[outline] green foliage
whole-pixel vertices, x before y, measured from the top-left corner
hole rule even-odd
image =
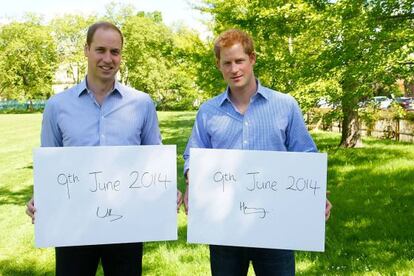
[[[201,91],[196,84],[197,77],[195,51],[203,46],[197,34],[192,31],[185,29],[181,29],[174,33],[162,23],[158,17],[152,14],[139,13],[135,16],[128,17],[122,28],[125,38],[125,46],[123,52],[125,64],[122,74],[123,81],[138,89],[149,93],[157,104],[157,108],[161,110],[175,110],[192,109],[196,100],[200,101],[201,95]]]
[[[258,1],[236,0],[229,1],[211,0],[206,0],[204,6],[199,7],[203,11],[212,14],[214,19],[214,32],[217,34],[229,28],[236,27],[244,30],[251,34],[256,44],[257,60],[255,72],[263,84],[286,93],[298,91],[299,83],[303,84],[302,78],[306,78],[313,73],[312,65],[315,66],[312,62],[315,56],[313,52],[317,51],[321,43],[318,35],[317,22],[322,20],[312,5],[304,1]]]
[[[208,67],[214,67],[214,62],[210,62],[206,57],[210,57],[210,53],[195,31],[184,27],[173,29],[166,26],[163,22],[161,13],[157,11],[151,12],[137,12],[132,5],[112,2],[106,6],[106,14],[100,18],[94,15],[86,16],[67,14],[63,16],[53,18],[47,26],[40,25],[41,20],[33,13],[27,22],[23,23],[14,22],[1,28],[0,45],[0,90],[1,94],[0,98],[26,100],[34,98],[48,98],[51,93],[51,85],[58,66],[60,74],[56,76],[55,84],[63,84],[68,85],[82,81],[87,71],[87,64],[84,54],[85,36],[88,26],[99,20],[107,20],[112,22],[122,29],[125,37],[123,60],[120,73],[121,81],[150,94],[156,102],[159,110],[186,110],[195,108],[210,95],[210,88],[214,85],[206,79],[206,75],[216,71],[210,70],[205,74],[204,64],[209,61]],[[70,79],[68,84],[66,76]]]
[[[346,146],[354,146],[359,139],[358,132],[358,102],[372,96],[380,86],[383,91],[390,91],[397,78],[412,79],[412,54],[414,50],[412,26],[413,22],[412,5],[410,1],[355,1],[351,0],[333,1],[306,1],[302,0],[288,1],[204,0],[198,8],[212,15],[215,34],[232,27],[240,28],[251,34],[255,41],[258,60],[255,71],[262,83],[278,90],[295,95],[306,111],[322,96],[334,103],[339,103],[342,109],[344,130],[342,140]]]
[[[54,18],[49,25],[52,30],[52,34],[56,44],[59,57],[59,63],[61,67],[60,69],[65,71],[74,83],[79,83],[84,79],[87,68],[87,63],[84,54],[84,47],[86,43],[86,36],[87,28],[96,21],[96,17],[93,16],[85,17],[78,15],[67,14],[63,16]]]
[[[361,119],[365,124],[367,129],[367,135],[370,136],[372,132],[373,129],[374,131],[375,124],[380,118],[380,111],[375,103],[371,102],[365,107],[360,109],[359,111],[359,115]]]
[[[133,16],[136,12],[134,6],[131,4],[124,4],[120,2],[111,2],[105,6],[106,12],[102,19],[101,20],[107,21],[111,22],[120,28],[125,24],[125,21],[129,18],[127,17]]]
[[[414,112],[408,112],[407,111],[406,116],[407,117],[403,118],[409,121],[414,122]]]
[[[226,29],[234,27],[240,28],[252,35],[256,44],[257,60],[255,72],[262,84],[294,96],[306,113],[322,97],[342,108],[344,130],[343,139],[353,135],[358,139],[358,103],[375,95],[395,95],[395,79],[403,79],[407,82],[414,81],[412,72],[414,45],[412,2],[391,0],[356,1],[348,0],[335,1],[321,0],[313,1],[297,0],[291,1],[271,0],[202,0],[192,6],[212,15],[213,21],[208,23],[215,35]],[[202,41],[197,32],[182,26],[170,28],[163,23],[161,12],[136,11],[133,5],[113,2],[106,6],[106,13],[103,17],[72,15],[66,15],[54,18],[47,26],[42,26],[40,18],[32,13],[24,23],[15,22],[0,27],[0,92],[2,98],[19,99],[46,98],[51,92],[50,86],[58,65],[76,84],[82,80],[86,71],[86,62],[83,52],[86,29],[90,24],[98,20],[109,20],[121,28],[125,35],[125,45],[121,73],[121,81],[149,93],[158,104],[158,109],[165,110],[195,109],[203,101],[223,91],[226,85],[215,65],[212,40]]]
[[[23,22],[14,22],[0,27],[0,88],[1,98],[21,100],[36,99],[43,99],[49,97],[52,91],[51,86],[52,86],[53,76],[57,66],[57,56],[55,44],[50,34],[50,28],[40,25],[40,22],[35,20]]]
[[[363,99],[369,98],[379,91],[390,90],[397,78],[403,78],[402,71],[398,72],[393,69],[396,64],[395,56],[401,55],[401,48],[413,37],[406,32],[413,23],[409,20],[402,20],[394,15],[404,13],[410,13],[411,9],[402,2],[388,1],[337,1],[327,7],[325,15],[326,20],[322,22],[323,30],[321,34],[325,42],[321,50],[319,62],[322,66],[324,72],[317,78],[328,80],[335,80],[342,88],[339,96],[344,116],[343,124],[344,128],[341,144],[345,146],[354,146],[358,141],[359,126],[358,121],[357,103]],[[350,140],[346,137],[355,135],[355,139]]]
[[[176,31],[175,40],[174,60],[183,65],[181,69],[183,72],[187,71],[191,72],[192,79],[197,90],[198,100],[199,103],[216,95],[222,92],[226,86],[225,82],[224,82],[220,72],[216,69],[215,59],[213,55],[213,48],[212,43],[203,41],[200,40],[197,33],[184,27],[181,27]]]
[[[28,113],[43,112],[45,105],[46,100],[31,100],[24,102],[19,102],[15,100],[9,100],[5,101],[0,101],[0,114],[13,114]]]
[[[398,103],[394,102],[391,105],[390,110],[389,110],[392,115],[392,118],[395,119],[399,120],[405,118],[407,115],[407,113],[404,108],[399,105]]]
[[[330,109],[315,108],[308,110],[306,114],[308,118],[307,122],[308,126],[312,126],[314,128],[325,130],[332,130],[334,124],[340,122],[342,118],[342,114],[339,109]]]

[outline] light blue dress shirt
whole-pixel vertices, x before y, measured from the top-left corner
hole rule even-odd
[[[221,94],[202,104],[197,114],[190,138],[183,156],[185,161],[184,168],[184,173],[189,169],[190,148],[206,148],[229,149],[256,150],[306,152],[316,152],[317,148],[310,135],[305,125],[301,111],[296,101],[292,96],[278,92],[272,90],[263,86],[257,81],[257,91],[251,98],[249,106],[245,114],[239,113],[229,97],[229,88]]]
[[[43,116],[41,138],[41,146],[46,147],[79,146],[105,146],[128,145],[154,145],[161,144],[161,138],[155,106],[149,95],[131,88],[115,82],[114,90],[110,92],[101,105],[97,103],[92,92],[88,90],[86,80],[73,87],[50,98],[46,105]]]

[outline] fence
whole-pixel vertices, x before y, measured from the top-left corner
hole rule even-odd
[[[5,101],[0,101],[0,111],[1,113],[24,112],[37,111],[41,111],[44,109],[46,101],[44,100],[30,100],[25,102],[21,102],[14,100],[3,100]]]
[[[373,127],[368,127],[365,123],[361,122],[361,126],[360,130],[362,136],[369,136],[386,139],[391,139],[399,141],[409,142],[414,143],[414,121],[395,119],[387,119],[383,118],[376,121]],[[322,129],[337,132],[341,132],[342,130],[340,122],[336,121],[331,121],[330,124],[324,124],[322,119],[320,119],[316,122],[308,121],[308,127],[311,129]]]

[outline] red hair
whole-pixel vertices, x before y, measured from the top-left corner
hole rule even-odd
[[[220,50],[223,48],[227,48],[239,43],[241,44],[243,48],[245,53],[250,56],[250,55],[254,53],[254,46],[253,41],[250,35],[249,36],[246,32],[236,29],[230,29],[220,34],[216,40],[214,44],[214,50],[216,58],[218,61],[220,58]]]

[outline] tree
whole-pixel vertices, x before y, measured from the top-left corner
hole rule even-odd
[[[216,69],[215,60],[213,52],[213,46],[211,42],[206,42],[201,40],[198,33],[185,27],[181,26],[174,34],[174,47],[173,58],[178,66],[177,69],[185,74],[188,79],[191,80],[192,93],[196,99],[197,105],[216,94],[224,89],[225,84],[220,72]]]
[[[255,70],[262,83],[281,91],[294,94],[307,109],[321,96],[327,97],[332,101],[338,103],[342,119],[342,132],[341,145],[345,147],[354,147],[360,143],[358,112],[358,102],[373,95],[375,86],[389,87],[404,73],[397,61],[413,52],[412,35],[413,1],[401,1],[395,0],[381,1],[377,0],[365,1],[344,0],[340,1],[299,1],[265,0],[261,1],[235,0],[204,0],[200,9],[213,15],[215,34],[234,26],[242,28],[252,35],[256,43],[258,62]]]
[[[103,15],[103,20],[112,22],[114,24],[120,28],[124,25],[128,18],[134,16],[137,12],[132,4],[123,4],[120,2],[111,2],[105,6],[105,10],[106,10],[104,17]],[[154,12],[157,13],[159,12]]]
[[[194,73],[190,58],[191,54],[184,54],[183,49],[188,49],[189,42],[196,42],[197,37],[186,31],[175,33],[163,24],[160,13],[145,13],[141,12],[134,16],[128,17],[122,28],[125,38],[125,46],[123,52],[123,56],[125,61],[125,65],[122,71],[122,77],[123,81],[138,89],[149,93],[156,102],[159,109],[164,110],[176,110],[191,109],[197,97],[198,88],[194,80]]]
[[[341,105],[343,119],[342,124],[342,135],[340,145],[344,147],[353,147],[361,144],[358,108],[358,102],[374,95],[377,86],[387,87],[392,86],[399,77],[398,72],[400,72],[396,57],[400,55],[402,47],[411,41],[413,37],[406,32],[412,28],[412,22],[405,20],[412,12],[412,5],[405,1],[359,1],[345,0],[327,5],[325,12],[324,30],[321,34],[326,42],[319,57],[319,62],[324,72],[320,72],[319,78],[325,80],[330,79],[335,81],[339,88],[334,96],[339,101]]]
[[[213,0],[206,0],[204,6],[199,7],[202,11],[212,13],[214,22],[214,33],[217,34],[229,28],[240,28],[248,32],[254,38],[257,57],[255,72],[263,84],[287,93],[294,92],[296,82],[303,73],[303,69],[310,71],[304,64],[310,62],[309,54],[316,50],[321,43],[318,39],[316,22],[321,19],[315,7],[302,1],[258,1],[236,0],[229,1]]]
[[[84,46],[86,42],[85,35],[89,26],[97,21],[95,16],[84,17],[80,15],[67,14],[61,17],[57,17],[52,20],[49,25],[52,30],[52,34],[56,44],[59,57],[59,62],[62,69],[66,69],[67,75],[71,77],[73,83],[78,83],[82,81],[86,73],[86,60],[84,54]]]
[[[34,20],[23,22],[13,22],[9,24],[1,26],[0,33],[0,90],[2,98],[22,100],[41,99],[47,98],[52,92],[52,83],[57,63],[57,59],[56,46],[50,34],[50,29],[46,26],[41,25],[39,20]]]

